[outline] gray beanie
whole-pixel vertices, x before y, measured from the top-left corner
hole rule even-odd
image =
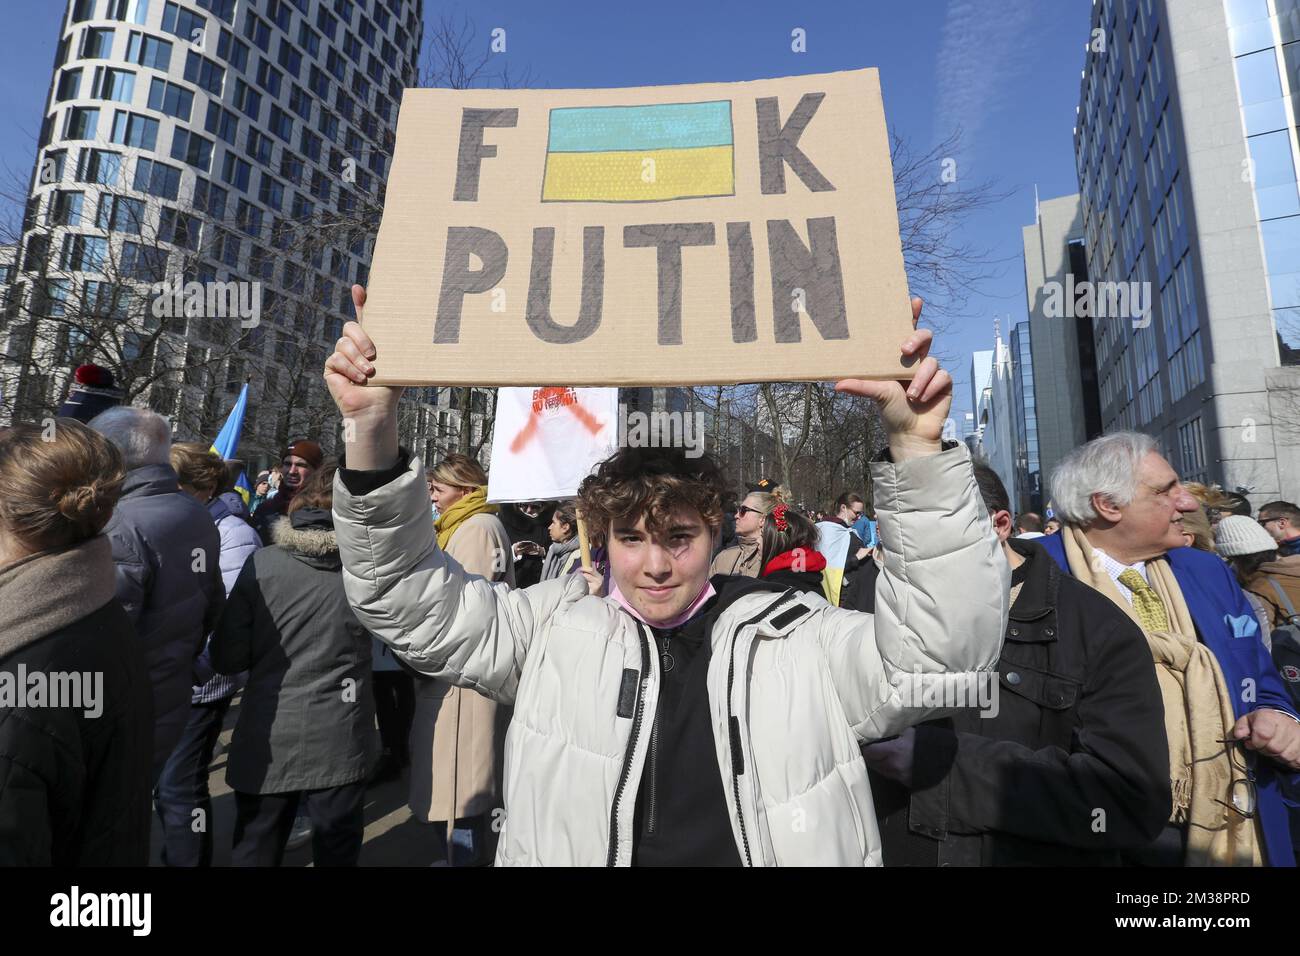
[[[1232,515],[1222,519],[1215,528],[1215,542],[1218,553],[1226,558],[1277,550],[1278,545],[1268,532],[1252,518],[1240,515]]]

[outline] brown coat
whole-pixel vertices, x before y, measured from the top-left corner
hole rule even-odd
[[[501,805],[504,740],[512,709],[497,704],[474,692],[434,679],[416,678],[415,710],[410,736],[411,770],[409,804],[414,817],[421,822],[445,822],[460,818],[490,813]],[[514,586],[513,563],[510,542],[500,521],[493,515],[480,513],[465,520],[452,536],[445,551],[470,573]]]
[[[720,551],[714,558],[710,568],[710,575],[724,574],[731,575],[739,575],[755,578],[759,577],[761,552],[758,542],[751,543],[741,539],[739,544]]]
[[[1278,584],[1286,594],[1298,614],[1300,614],[1300,555],[1293,555],[1263,564],[1248,583],[1246,590],[1259,596],[1265,602],[1271,613],[1271,627],[1277,627],[1287,623],[1288,614],[1283,602],[1270,582],[1270,579]]]

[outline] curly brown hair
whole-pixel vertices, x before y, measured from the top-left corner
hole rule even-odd
[[[578,505],[596,543],[604,543],[607,533],[615,519],[635,524],[644,514],[647,528],[653,535],[667,532],[673,510],[684,507],[697,511],[710,530],[716,530],[723,520],[722,501],[730,488],[721,469],[708,454],[692,459],[687,456],[684,449],[664,448],[624,448],[600,463],[595,472],[583,480],[578,491]]]

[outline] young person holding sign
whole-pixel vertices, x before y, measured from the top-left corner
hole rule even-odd
[[[496,860],[500,865],[880,865],[881,849],[860,744],[892,735],[935,714],[933,707],[905,707],[901,686],[913,676],[993,670],[1007,617],[1009,572],[977,491],[966,447],[939,440],[951,399],[951,378],[930,356],[931,332],[915,330],[902,345],[903,359],[916,370],[912,382],[844,380],[836,388],[878,400],[890,445],[872,469],[882,538],[889,543],[873,616],[832,607],[820,598],[766,581],[707,576],[725,487],[716,464],[669,449],[623,449],[605,461],[581,486],[578,507],[608,543],[611,597],[594,597],[579,574],[518,591],[466,573],[439,549],[429,522],[421,464],[397,445],[398,388],[366,386],[382,358],[361,325],[349,322],[325,366],[325,379],[348,426],[345,466],[338,475],[334,505],[347,591],[358,618],[411,667],[515,706],[506,746],[505,813]],[[353,288],[359,318],[366,293]]]

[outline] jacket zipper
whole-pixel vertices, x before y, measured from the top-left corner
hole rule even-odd
[[[641,626],[638,626],[638,635],[641,639],[642,665],[642,678],[638,688],[635,712],[627,748],[611,811],[609,845],[606,865],[613,868],[616,864],[618,841],[618,811],[621,798],[627,783],[643,717],[645,698],[645,689],[650,677],[649,643]]]
[[[646,829],[647,833],[652,834],[656,831],[657,823],[657,763],[659,724],[661,714],[657,711],[655,720],[652,726],[649,746],[647,774],[648,778],[648,806],[646,812],[647,825]]]
[[[759,614],[737,626],[731,645],[727,681],[727,709],[733,794],[739,828],[741,835],[746,867],[753,867],[752,859],[741,801],[739,778],[744,772],[743,753],[739,718],[734,715],[732,707],[735,670],[735,656],[737,639],[743,628],[759,622],[783,604],[795,592],[792,587]]]
[[[648,806],[646,810],[647,833],[655,833],[657,828],[657,779],[659,740],[659,730],[662,713],[662,707],[656,709],[656,716],[651,729],[648,758]],[[661,651],[661,674],[665,674],[673,668],[674,660],[668,649],[671,634],[676,633],[678,629],[674,629],[668,637],[663,637],[660,645]]]

